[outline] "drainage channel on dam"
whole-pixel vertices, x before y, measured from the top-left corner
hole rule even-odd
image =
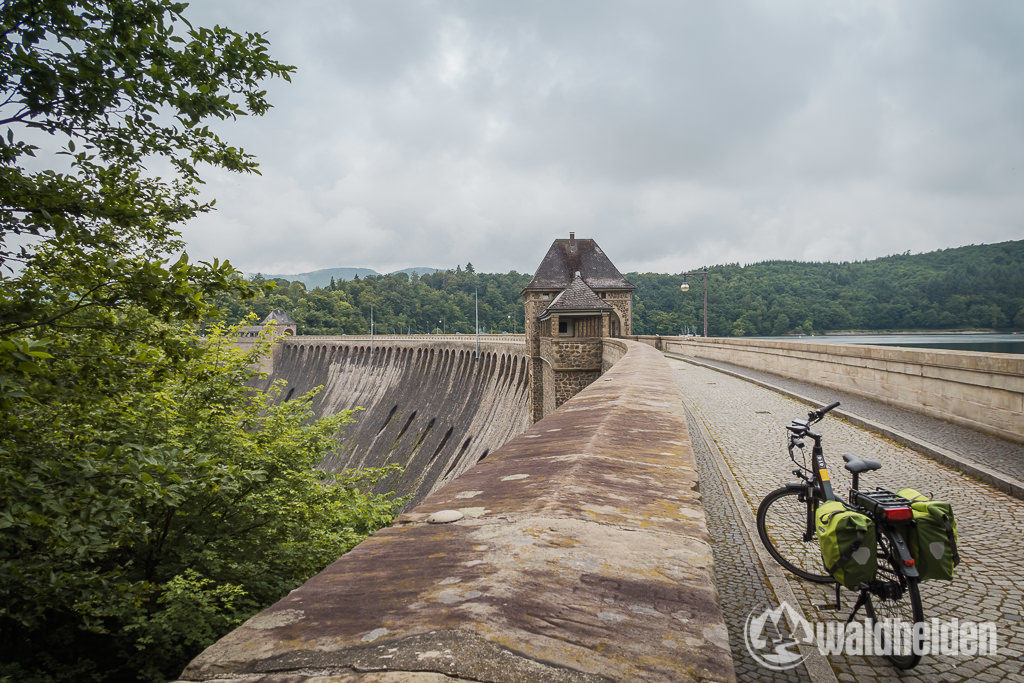
[[[880,461],[883,469],[865,474],[861,484],[897,490],[908,485],[951,503],[957,518],[961,559],[953,582],[931,581],[920,585],[925,619],[995,622],[998,635],[998,653],[980,656],[926,655],[916,668],[901,675],[883,656],[830,655],[827,660],[839,681],[984,681],[1021,680],[1024,667],[1024,625],[1021,614],[1024,592],[1024,503],[912,450],[832,416],[819,425],[834,486],[842,496],[849,489],[850,475],[842,466],[841,454],[850,453]],[[751,667],[741,631],[750,610],[766,599],[766,582],[752,572],[752,544],[758,543],[756,530],[737,528],[738,514],[729,507],[733,500],[746,501],[751,517],[763,496],[792,479],[792,466],[786,454],[784,427],[791,419],[806,416],[807,406],[777,393],[705,367],[671,361],[684,402],[691,410],[693,442],[701,464],[702,496],[711,533],[716,543],[715,555],[722,605],[729,627],[737,674],[741,680],[765,680],[772,672]],[[844,620],[852,608],[853,592],[844,591],[842,611],[823,611],[817,607],[829,601],[830,591],[821,585],[804,581],[786,573],[785,584],[810,623]],[[721,477],[715,472],[697,437],[702,426],[721,455],[742,495],[734,497],[723,494]]]
[[[403,468],[372,486],[374,491],[410,495],[410,508],[431,491],[454,479],[530,425],[528,367],[522,345],[499,343],[480,344],[479,352],[471,342],[384,342],[371,349],[365,341],[294,337],[287,340],[275,354],[272,373],[256,387],[264,390],[276,381],[286,382],[281,400],[289,400],[321,387],[312,404],[315,414],[323,416],[358,407],[352,423],[343,427],[342,448],[322,463],[327,471],[397,465]]]

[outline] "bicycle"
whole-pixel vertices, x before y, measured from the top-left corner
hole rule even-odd
[[[903,532],[913,519],[910,501],[884,489],[860,491],[859,478],[862,473],[881,469],[881,463],[844,454],[845,467],[853,476],[848,502],[842,501],[833,490],[821,443],[823,437],[810,429],[841,403],[836,402],[809,412],[807,420],[794,420],[787,426],[789,457],[797,467],[792,473],[802,481],[789,483],[765,496],[758,508],[756,519],[759,536],[768,551],[779,564],[801,578],[823,584],[836,583],[836,600],[834,609],[839,609],[841,587],[825,568],[816,534],[816,512],[819,505],[829,501],[841,501],[846,508],[870,516],[876,526],[878,570],[874,580],[858,585],[858,598],[847,622],[851,622],[863,605],[870,623],[890,619],[908,626],[911,634],[915,625],[923,622],[923,610],[918,586],[919,576]],[[914,643],[909,654],[903,650],[886,655],[898,669],[911,669],[920,661],[919,649]],[[812,440],[811,467],[807,467],[805,438]],[[800,451],[803,462],[798,462],[795,451]]]

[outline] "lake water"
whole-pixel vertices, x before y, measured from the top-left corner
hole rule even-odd
[[[880,345],[920,348],[928,348],[973,351],[991,353],[1009,353],[1024,354],[1024,334],[852,334],[848,335],[821,335],[797,337],[771,337],[767,339],[798,340],[820,343],[834,343]]]

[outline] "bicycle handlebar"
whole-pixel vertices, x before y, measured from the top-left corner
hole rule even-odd
[[[837,401],[829,405],[810,412],[808,414],[810,421],[820,421],[826,414],[840,405],[840,402]]]

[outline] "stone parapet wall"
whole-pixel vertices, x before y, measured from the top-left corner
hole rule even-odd
[[[990,354],[964,351],[902,348],[897,347],[732,338],[693,338],[644,336],[637,339],[667,352],[727,362],[857,394],[1024,444],[1024,354]]]
[[[606,372],[627,352],[628,348],[627,344],[623,340],[606,338],[601,340],[602,344],[602,372]]]
[[[602,378],[459,477],[436,491],[390,527],[372,536],[311,580],[207,649],[184,671],[183,680],[255,680],[266,673],[292,682],[322,675],[397,681],[401,676],[477,680],[699,680],[726,681],[734,678],[727,634],[715,587],[711,551],[684,411],[666,359],[641,343],[616,341],[605,346],[621,356]]]

